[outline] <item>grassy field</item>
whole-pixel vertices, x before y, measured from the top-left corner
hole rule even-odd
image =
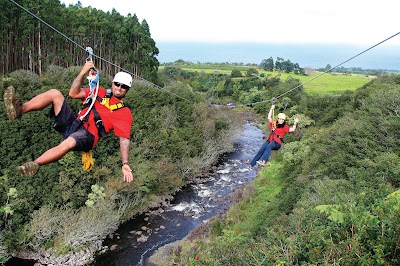
[[[306,83],[304,86],[305,91],[310,94],[340,94],[347,90],[354,90],[364,85],[373,79],[374,77],[370,76],[368,77],[360,75],[345,75],[332,73],[328,73],[322,74],[322,72],[315,72],[307,76],[292,75],[293,78],[299,79],[301,83]],[[282,75],[281,78],[285,78]]]
[[[289,76],[296,79],[299,79],[301,83],[306,83],[304,86],[305,91],[310,94],[340,94],[347,90],[354,90],[364,85],[376,77],[360,75],[356,74],[346,75],[335,73],[330,73],[322,74],[322,72],[312,71],[305,76],[301,75],[289,74],[285,73],[269,72],[262,70],[258,70],[260,76],[263,72],[265,78],[274,77],[279,75],[282,80],[286,80]],[[187,71],[197,72],[201,72],[219,74],[225,74],[230,75],[232,70],[224,69],[220,69],[216,70],[211,68],[200,69],[196,68],[182,67],[180,68]],[[243,77],[246,73],[242,71]]]

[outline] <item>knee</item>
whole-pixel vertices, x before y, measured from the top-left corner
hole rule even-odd
[[[59,147],[66,152],[70,151],[74,149],[76,145],[77,144],[75,139],[69,136],[70,137],[68,137],[63,141],[59,144]]]
[[[64,96],[63,95],[59,90],[55,89],[51,89],[47,91],[47,94],[53,99],[64,99]]]

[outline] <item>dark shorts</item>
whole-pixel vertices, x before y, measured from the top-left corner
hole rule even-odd
[[[75,113],[65,100],[64,101],[62,107],[58,115],[55,115],[53,106],[50,111],[50,117],[53,122],[53,126],[55,130],[59,132],[63,135],[64,139],[71,137],[76,140],[76,147],[72,150],[79,151],[88,151],[92,149],[94,141],[94,137],[83,125],[82,121],[78,119]]]

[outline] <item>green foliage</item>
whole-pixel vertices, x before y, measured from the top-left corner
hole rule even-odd
[[[0,205],[3,218],[0,222],[3,238],[0,244],[1,259],[7,260],[9,254],[28,247],[34,251],[41,249],[51,249],[58,254],[64,254],[94,241],[101,240],[114,231],[120,223],[126,221],[138,212],[146,209],[150,201],[161,195],[175,192],[187,183],[189,178],[208,168],[223,153],[233,149],[233,137],[240,124],[237,114],[228,109],[219,109],[208,106],[187,84],[169,81],[166,87],[156,88],[144,82],[136,82],[123,101],[131,108],[134,118],[131,137],[130,164],[136,181],[128,184],[122,181],[119,139],[112,134],[99,142],[93,154],[95,166],[89,174],[82,169],[81,152],[71,152],[56,162],[42,167],[33,178],[20,177],[15,171],[15,167],[40,156],[43,152],[57,145],[63,138],[52,129],[51,122],[48,117],[49,107],[41,111],[27,113],[15,121],[7,121],[4,109],[4,103],[0,104],[1,118],[0,145],[5,148],[0,151],[0,155],[3,159],[0,163]],[[48,70],[37,82],[31,80],[35,75],[17,71],[7,81],[16,88],[17,96],[24,101],[56,85],[64,95],[67,95],[71,83],[81,68],[73,67],[64,69],[49,65]],[[81,108],[81,102],[65,98],[74,110]],[[111,82],[103,77],[100,83],[107,85]]]
[[[223,227],[221,221],[217,220],[218,221],[213,222],[211,228],[210,233],[212,237],[217,237],[222,235],[223,233]]]
[[[54,245],[56,253],[63,254],[83,244],[100,239],[104,238],[118,227],[119,221],[119,215],[112,201],[97,201],[93,206],[76,210],[65,208],[56,208],[46,205],[34,212],[30,224],[30,230],[32,237],[29,245],[34,248],[44,247],[48,244]]]
[[[6,248],[3,243],[3,235],[0,231],[0,263],[3,264],[9,259],[10,255],[8,253]]]
[[[89,199],[85,202],[86,206],[91,207],[93,207],[96,202],[100,201],[100,202],[104,200],[106,195],[104,191],[104,187],[98,186],[97,184],[91,186],[92,192],[93,193],[89,193],[88,198]]]
[[[4,206],[0,206],[0,214],[3,214],[3,221],[4,225],[7,225],[9,217],[13,215],[14,213],[14,206],[18,204],[18,201],[14,200],[18,198],[18,193],[16,188],[10,188],[6,195],[7,195],[7,198]]]
[[[249,68],[246,73],[246,76],[250,77],[254,76],[258,76],[258,70],[255,68]]]
[[[328,215],[328,219],[329,219],[334,222],[339,224],[344,222],[344,213],[339,210],[338,207],[339,206],[331,205],[320,205],[315,207],[316,210],[322,213],[324,213]]]
[[[261,67],[257,69],[259,76],[265,76],[265,79],[248,78],[235,78],[232,87],[237,82],[248,82],[249,79],[252,82],[260,82],[264,83],[266,89],[271,88],[278,84],[280,79],[285,80],[290,77],[297,79],[302,83],[304,83],[304,90],[309,95],[337,95],[345,94],[349,91],[353,91],[362,86],[366,85],[378,75],[373,76],[357,75],[344,75],[336,73],[328,73],[321,75],[321,72],[313,71],[308,71],[307,76],[304,70],[295,64],[292,66],[296,66],[293,73],[288,73],[280,71],[265,70]],[[217,75],[205,75],[207,74],[211,74],[215,68],[206,64],[197,64],[195,65],[186,63],[174,66],[192,73],[201,73],[201,77],[213,76],[230,75],[233,67],[240,70],[243,74],[252,66],[244,66],[240,67],[234,64],[221,66]],[[193,88],[198,88],[206,84],[203,82],[197,82],[196,78],[190,77],[189,79]],[[250,83],[248,86],[244,86],[246,92],[255,85]],[[206,87],[202,87],[202,91],[207,91],[207,88],[211,88],[211,86]],[[187,78],[192,74],[186,73]]]
[[[13,81],[12,85],[23,88],[24,89],[23,93],[29,92],[29,90],[33,89],[39,86],[40,81],[38,75],[30,71],[26,70],[17,70],[9,74]]]
[[[159,52],[154,41],[151,37],[149,26],[145,20],[140,22],[135,14],[124,16],[115,11],[107,12],[91,7],[84,8],[80,5],[66,6],[58,1],[36,2],[27,2],[22,5],[35,14],[39,14],[42,19],[67,36],[71,37],[74,42],[69,42],[60,34],[56,34],[52,28],[37,23],[36,19],[27,13],[21,11],[13,3],[4,1],[0,13],[4,26],[0,28],[2,44],[0,51],[0,58],[1,74],[3,75],[18,69],[28,69],[40,75],[47,70],[55,75],[58,71],[53,64],[64,67],[84,64],[87,54],[85,50],[74,44],[79,43],[92,47],[95,54],[117,64],[114,67],[99,61],[97,67],[107,79],[118,71],[117,65],[130,71],[139,77],[156,82],[159,63],[156,57]],[[51,84],[52,79],[44,79],[44,84]],[[39,39],[41,40],[39,49],[35,48]],[[6,46],[12,46],[15,50],[7,49]],[[7,39],[9,45],[5,45]]]
[[[231,77],[233,78],[242,77],[242,75],[241,71],[237,69],[233,69],[231,73]]]
[[[226,219],[222,219],[217,226],[222,227],[223,235],[213,234],[207,239],[197,242],[191,249],[202,255],[195,265],[337,265],[340,261],[340,265],[398,265],[400,262],[398,254],[398,243],[400,238],[399,145],[399,120],[400,92],[396,76],[384,76],[352,93],[349,92],[339,97],[313,97],[301,98],[301,104],[293,106],[292,101],[281,101],[279,108],[284,109],[287,103],[289,113],[302,116],[300,125],[304,122],[301,132],[301,139],[284,144],[280,152],[275,154],[272,164],[262,171],[254,182],[255,193],[249,193],[247,197],[242,197],[229,211]],[[267,177],[279,176],[280,193],[271,197],[271,193],[262,194],[274,185],[264,180],[264,174],[268,171]],[[183,261],[188,261],[188,253],[193,257],[193,253],[188,252],[180,255]],[[279,161],[284,167],[274,168]]]
[[[269,71],[273,71],[274,67],[274,61],[272,57],[271,57],[267,59],[263,59],[261,63],[260,64],[260,68],[262,68],[264,70]]]

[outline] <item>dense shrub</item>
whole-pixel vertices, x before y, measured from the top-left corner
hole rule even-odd
[[[227,109],[219,109],[205,105],[200,97],[195,94],[189,85],[179,82],[168,82],[168,86],[162,88],[148,82],[135,81],[124,102],[131,107],[134,119],[131,135],[130,165],[134,173],[135,182],[127,184],[122,179],[119,145],[119,139],[111,134],[100,141],[93,154],[95,165],[91,173],[82,170],[81,153],[71,152],[57,162],[42,167],[37,175],[31,178],[19,176],[15,171],[15,167],[36,158],[46,150],[58,144],[63,139],[52,127],[48,114],[50,107],[40,111],[29,113],[14,121],[7,121],[3,103],[0,104],[0,128],[1,159],[0,164],[0,214],[4,217],[0,221],[0,260],[6,260],[10,252],[14,253],[21,249],[32,249],[33,251],[55,247],[58,252],[65,253],[77,247],[82,247],[96,240],[101,240],[117,228],[119,224],[130,218],[137,212],[145,209],[151,199],[174,192],[186,184],[189,178],[196,175],[216,161],[221,154],[232,149],[233,137],[240,123],[235,113]],[[58,88],[66,97],[72,82],[81,68],[74,67],[63,69],[51,65],[41,80],[35,74],[25,71],[15,71],[6,82],[15,87],[18,97],[25,101],[50,88]],[[73,109],[77,111],[82,107],[81,102],[65,97]],[[103,77],[99,84],[107,88],[112,82]],[[103,188],[101,194],[93,190],[93,186]],[[199,122],[198,117],[206,117],[206,123]]]
[[[272,184],[263,180],[262,174],[256,181],[256,192],[252,198],[246,197],[229,211],[227,220],[222,219],[218,226],[218,234],[213,233],[208,239],[196,242],[190,250],[181,254],[175,261],[189,261],[197,254],[201,254],[195,265],[376,265],[399,265],[398,246],[400,235],[399,148],[399,123],[400,89],[397,83],[398,77],[392,75],[380,78],[353,93],[347,93],[337,98],[313,97],[301,98],[301,105],[291,107],[290,114],[294,109],[299,113],[307,114],[309,128],[302,128],[301,140],[287,144],[265,171],[269,176],[268,182],[275,179],[274,173],[281,175],[281,193],[261,206],[267,196],[260,201],[258,197]],[[285,164],[285,167],[273,170],[273,165]]]

